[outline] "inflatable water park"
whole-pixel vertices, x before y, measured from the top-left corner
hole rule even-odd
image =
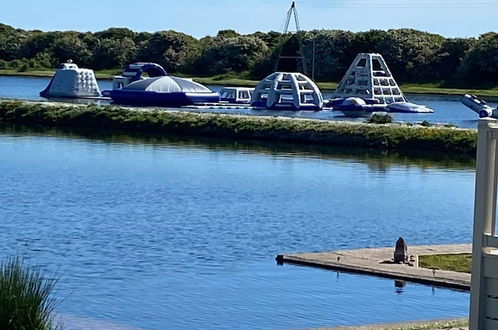
[[[410,102],[400,88],[382,55],[377,53],[358,53],[330,98],[326,100],[314,80],[304,74],[309,71],[304,67],[302,43],[298,42],[300,49],[296,56],[282,56],[282,49],[273,73],[261,80],[255,88],[237,87],[223,87],[217,92],[191,79],[169,75],[164,68],[155,63],[143,62],[131,63],[125,67],[122,74],[114,77],[112,90],[104,90],[101,94],[94,72],[90,69],[80,68],[70,60],[60,65],[48,85],[39,95],[45,98],[93,98],[109,100],[113,103],[138,106],[180,107],[187,106],[207,106],[227,109],[243,107],[256,110],[262,109],[277,111],[315,111],[326,110],[337,111],[348,117],[370,116],[374,112],[399,113],[433,113],[429,107]],[[482,117],[498,118],[498,107],[491,106],[474,95],[465,94],[460,102]],[[286,17],[284,34],[288,33],[292,15],[295,19],[297,32],[301,31],[294,1]],[[294,61],[302,67],[294,72],[279,70],[279,61],[284,59]]]
[[[300,72],[274,72],[260,81],[255,89],[240,87],[224,87],[217,93],[205,86],[190,79],[169,75],[164,68],[155,63],[138,62],[130,64],[124,68],[123,73],[113,78],[113,89],[100,92],[93,70],[80,68],[71,62],[61,64],[47,87],[39,94],[46,98],[106,98],[117,104],[144,106],[178,107],[196,105],[244,105],[257,109],[296,111],[309,111],[330,110],[339,111],[348,116],[355,117],[369,115],[374,112],[430,113],[434,111],[426,106],[410,103],[400,89],[386,63],[380,54],[368,53],[358,54],[329,100],[324,100],[323,94],[312,79]],[[488,111],[484,108],[479,111]]]

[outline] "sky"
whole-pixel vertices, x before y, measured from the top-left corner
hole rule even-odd
[[[173,30],[186,33],[198,38],[208,35],[216,35],[217,31],[225,29],[232,29],[244,34],[260,31],[282,31],[291,0],[164,0],[148,1],[126,0],[68,0],[0,0],[0,22],[21,29],[51,31],[55,30],[100,31],[112,27],[126,27],[138,32],[143,31],[153,32],[164,30]],[[409,28],[440,34],[446,37],[477,37],[483,33],[498,30],[498,0],[304,0],[295,0],[302,30],[325,29],[338,29],[356,32],[374,29]]]

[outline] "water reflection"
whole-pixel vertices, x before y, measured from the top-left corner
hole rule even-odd
[[[225,150],[254,153],[284,157],[305,157],[360,162],[367,164],[370,169],[380,173],[387,173],[392,166],[402,165],[408,167],[415,166],[422,169],[431,168],[471,169],[475,168],[475,160],[472,156],[447,153],[410,150],[380,150],[361,148],[339,147],[259,141],[238,140],[207,137],[199,137],[177,136],[153,133],[134,133],[111,130],[88,129],[82,128],[66,128],[62,127],[52,128],[43,126],[35,127],[27,127],[0,123],[0,134],[5,134],[15,136],[29,135],[78,139],[83,139],[95,142],[110,144],[141,145],[148,145],[158,148],[167,146],[172,147],[196,149],[196,148],[207,149],[216,151]]]
[[[398,294],[402,294],[404,291],[405,286],[406,288],[406,281],[400,280],[395,280],[394,283],[395,288],[395,292]]]

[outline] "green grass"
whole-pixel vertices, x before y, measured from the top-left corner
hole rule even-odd
[[[443,254],[441,255],[423,255],[419,256],[419,267],[428,268],[436,268],[436,269],[453,271],[469,273],[471,272],[471,254]]]
[[[12,258],[0,264],[0,329],[22,329],[47,330],[61,328],[54,321],[54,316],[55,300],[51,297],[56,281],[46,279],[43,273],[33,268],[26,266],[20,258]]]
[[[141,108],[133,108],[113,106],[77,105],[68,105],[60,103],[49,104],[41,102],[0,101],[0,122],[29,125],[61,126],[106,129],[114,129],[135,132],[151,132],[177,135],[206,136],[241,139],[264,140],[274,142],[281,142],[326,145],[330,146],[374,148],[384,150],[394,149],[407,150],[440,151],[457,153],[463,155],[474,155],[476,147],[476,130],[441,127],[425,127],[409,124],[389,124],[385,125],[276,117],[248,116],[225,114],[178,112],[165,111],[165,109]]]
[[[405,93],[422,94],[433,94],[454,95],[473,94],[477,95],[481,97],[498,97],[498,87],[487,89],[476,89],[454,88],[447,88],[441,87],[437,84],[404,84],[400,86],[401,90]]]

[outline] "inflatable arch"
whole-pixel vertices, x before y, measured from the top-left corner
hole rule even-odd
[[[113,80],[113,89],[118,89],[126,86],[133,82],[143,79],[142,76],[143,73],[147,73],[150,78],[160,77],[163,76],[167,76],[167,72],[159,65],[155,63],[137,62],[138,63],[129,64],[124,70],[122,76],[115,76]]]

